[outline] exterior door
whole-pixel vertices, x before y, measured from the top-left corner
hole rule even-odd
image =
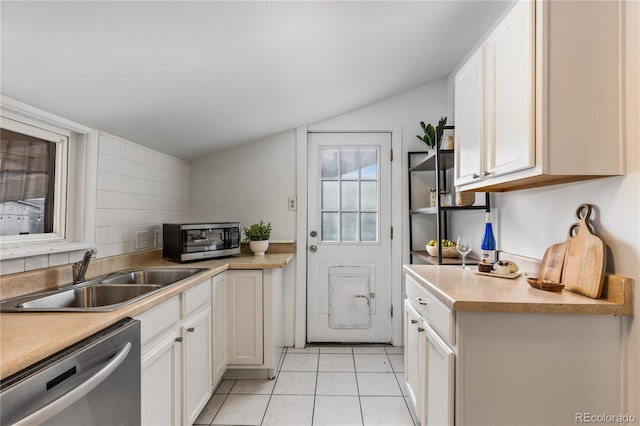
[[[307,268],[307,341],[312,342],[391,342],[391,336],[391,158],[391,133],[310,133],[308,137],[309,146],[308,175]]]

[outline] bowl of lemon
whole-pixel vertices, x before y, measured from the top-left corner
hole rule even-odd
[[[458,257],[459,253],[457,251],[455,242],[445,239],[441,239],[442,252],[442,256],[449,258],[454,258]],[[438,257],[439,250],[438,241],[434,239],[427,242],[426,249],[430,256]]]

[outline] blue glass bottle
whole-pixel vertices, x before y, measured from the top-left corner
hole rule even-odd
[[[496,262],[496,244],[495,239],[492,228],[491,217],[491,213],[487,211],[486,216],[485,230],[481,245],[481,261],[486,261],[486,263],[493,264]]]

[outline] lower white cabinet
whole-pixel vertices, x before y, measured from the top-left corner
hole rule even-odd
[[[405,380],[410,401],[421,425],[485,425],[489,426],[534,425],[573,425],[586,413],[607,413],[620,414],[620,403],[623,399],[624,368],[622,362],[621,318],[615,315],[565,314],[452,310],[411,276],[406,275],[405,323]],[[459,282],[460,286],[469,288],[469,282]]]
[[[282,269],[267,269],[263,270],[226,270],[227,326],[227,367],[226,378],[274,378],[278,370],[283,352],[284,342],[284,288]]]
[[[432,326],[432,321],[437,320],[439,313],[433,315],[433,311],[439,311],[443,306],[430,306],[434,301],[418,295],[405,300],[404,316],[405,320],[405,369],[404,380],[407,393],[416,415],[421,425],[454,425],[454,417],[455,353],[446,341],[441,338]]]
[[[263,341],[263,286],[261,270],[242,270],[240,271],[227,271],[226,281],[227,285],[227,358],[228,364],[241,365],[261,365],[263,361],[264,350]]]
[[[169,425],[192,424],[208,400],[212,392],[211,331],[211,294],[210,279],[194,287],[137,316],[141,324],[141,368],[141,397],[142,425]]]
[[[180,378],[181,352],[182,345],[179,341],[179,333],[174,330],[166,334],[150,348],[145,348],[142,358],[141,369],[141,403],[142,425],[175,425],[180,424],[180,404],[181,382]]]

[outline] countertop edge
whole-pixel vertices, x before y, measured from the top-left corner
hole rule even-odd
[[[633,287],[631,278],[618,275],[608,275],[605,281],[602,298],[594,299],[563,290],[563,292],[571,293],[572,302],[559,302],[552,300],[558,293],[548,292],[549,301],[542,302],[532,301],[479,300],[472,297],[467,298],[455,297],[450,294],[437,283],[430,282],[430,278],[426,277],[414,268],[415,265],[404,265],[403,269],[442,302],[454,311],[484,312],[521,313],[552,314],[603,315],[633,315],[632,299]],[[431,268],[452,268],[449,266],[442,266],[430,265]]]
[[[202,282],[228,270],[281,269],[292,261],[294,253],[282,253],[263,256],[256,260],[253,256],[243,256],[198,262],[198,266],[208,269],[120,309],[108,312],[50,312],[0,313],[0,379],[2,380],[64,349],[127,317],[134,317],[187,290]],[[5,349],[10,344],[5,338],[8,333],[11,339],[17,336],[25,343],[29,340],[26,322],[44,327],[49,324],[59,324],[63,314],[67,319],[73,316],[79,326],[73,327],[66,326],[55,341],[48,341],[35,346],[31,343],[28,355],[12,356],[7,359]],[[139,265],[142,267],[159,267],[188,268],[193,267],[195,263],[184,263],[178,264],[164,260],[158,260]],[[10,342],[19,346],[21,342]]]

